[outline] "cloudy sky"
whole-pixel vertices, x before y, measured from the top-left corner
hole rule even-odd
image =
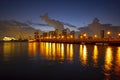
[[[95,17],[99,18],[101,23],[110,23],[114,25],[120,25],[120,0],[0,0],[0,20],[8,20],[13,19],[15,20],[24,22],[30,20],[28,21],[32,21],[34,23],[48,24],[45,21],[40,18],[40,16],[46,14],[44,13],[48,13],[48,14],[51,19],[54,19],[62,22],[69,23],[78,27],[86,26],[87,25],[92,22],[92,21]],[[48,29],[50,28],[45,28]]]

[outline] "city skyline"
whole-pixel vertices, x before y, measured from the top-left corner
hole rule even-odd
[[[120,0],[0,0],[0,79],[7,80],[11,79],[14,80],[54,80],[119,80],[120,76]]]
[[[1,10],[0,20],[16,20],[22,22],[31,21],[29,22],[44,24],[48,24],[45,21],[40,18],[40,16],[46,14],[44,13],[48,13],[50,18],[56,20],[60,21],[61,22],[68,23],[77,27],[77,28],[81,27],[86,26],[91,23],[94,18],[96,17],[100,19],[100,23],[109,23],[115,25],[120,25],[119,20],[120,22],[120,15],[119,17],[120,12],[119,10],[120,6],[119,5],[120,1],[116,0],[105,0],[97,1],[93,0],[89,1],[83,0],[69,0],[71,1],[65,0],[59,0],[61,1],[55,0],[50,1],[46,0],[24,0],[20,0],[18,1],[14,0],[8,1],[10,0],[2,0],[0,4],[0,12]],[[39,25],[35,26],[35,25],[31,27],[39,29],[42,28]],[[46,27],[48,30],[52,28],[53,29],[51,26],[46,26]],[[65,24],[64,27],[66,26]]]

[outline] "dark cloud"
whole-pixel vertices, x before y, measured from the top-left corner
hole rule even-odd
[[[34,28],[30,26],[30,24],[22,22],[21,22],[14,20],[3,20],[5,21],[0,21],[0,39],[1,39],[6,36],[10,37],[14,37],[18,39],[19,38],[21,37],[23,39],[28,39],[30,35],[32,38],[34,35],[34,33],[36,29],[34,29]],[[39,30],[40,34],[42,31]]]
[[[69,23],[61,22],[62,23],[65,25],[69,26],[70,27],[76,28],[78,27]]]
[[[41,19],[45,21],[48,25],[52,26],[56,29],[63,30],[64,29],[64,25],[60,22],[56,20],[52,19],[48,16],[48,13],[45,14],[39,17],[41,18]]]
[[[33,22],[28,20],[27,22],[26,20],[26,24],[32,25],[43,26],[41,27],[46,26],[50,26],[47,24],[37,23],[33,23]]]
[[[76,26],[69,23],[64,22],[52,19],[48,16],[48,13],[46,13],[42,16],[39,17],[44,20],[48,25],[52,26],[56,29],[63,30],[64,29],[64,25],[68,26],[70,28],[78,28]]]

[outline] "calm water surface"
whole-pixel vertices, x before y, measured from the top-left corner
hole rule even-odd
[[[30,80],[43,80],[41,79],[48,80],[119,80],[120,78],[120,46],[116,46],[94,45],[90,45],[72,44],[54,43],[42,42],[38,43],[36,42],[32,43],[22,42],[3,42],[5,43],[0,43],[0,80],[7,79],[12,79],[19,80],[23,79]]]

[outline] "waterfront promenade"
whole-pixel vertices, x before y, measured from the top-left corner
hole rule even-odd
[[[103,38],[99,39],[89,38],[91,39],[41,39],[41,42],[48,42],[61,43],[73,43],[78,44],[76,43],[82,44],[80,43],[91,44],[103,43],[112,44],[120,44],[120,38],[105,38],[101,39]]]

